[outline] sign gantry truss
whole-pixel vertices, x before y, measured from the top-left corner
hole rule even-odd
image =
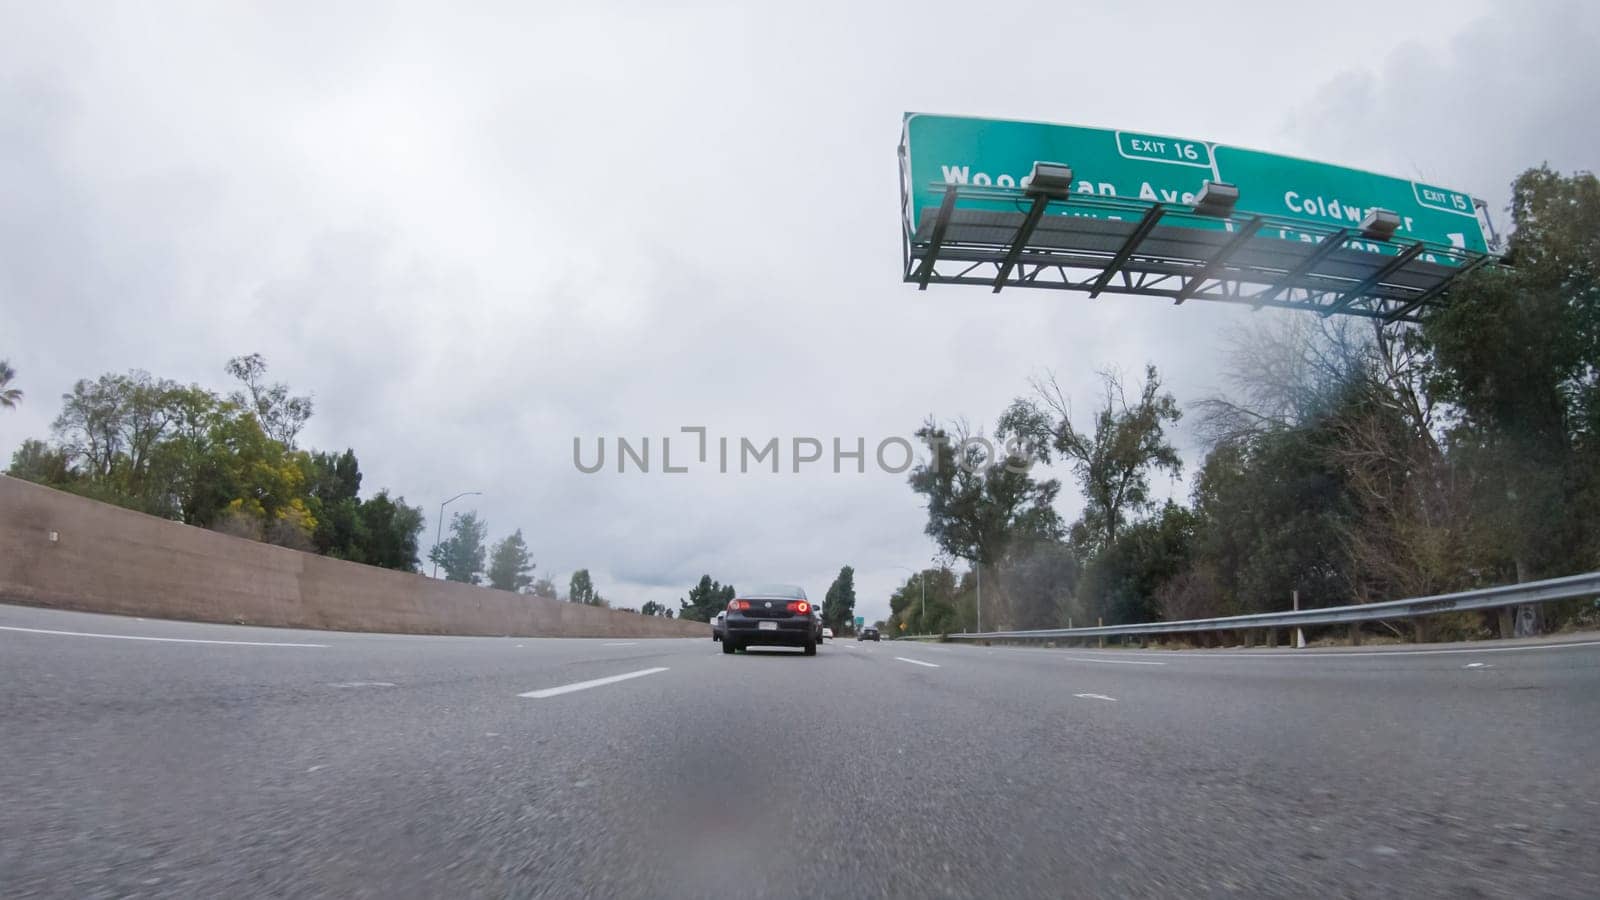
[[[1112,293],[1168,298],[1179,304],[1191,299],[1304,310],[1408,322],[1417,321],[1426,307],[1441,303],[1454,282],[1464,274],[1496,260],[1491,254],[1403,238],[1385,242],[1370,241],[1349,229],[1249,214],[1223,219],[1201,216],[1191,206],[1088,194],[1053,200],[1019,189],[952,185],[930,187],[943,192],[938,207],[923,209],[919,221],[904,228],[904,280],[925,289],[931,284],[1040,288],[1084,292],[1092,298]],[[1016,211],[996,209],[996,200],[1010,200]]]

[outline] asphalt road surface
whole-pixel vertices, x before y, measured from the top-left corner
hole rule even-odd
[[[1445,652],[1081,651],[830,641],[815,659],[780,650],[724,657],[712,641],[412,637],[212,626],[0,606],[0,895],[7,897],[1077,897],[1081,896],[1392,897],[1594,897],[1600,880],[1600,641],[1549,647],[1455,646]]]

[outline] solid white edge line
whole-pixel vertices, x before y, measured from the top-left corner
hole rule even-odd
[[[895,659],[899,661],[926,667],[939,668],[940,665],[923,661],[910,658],[896,656]]]
[[[327,644],[305,643],[241,641],[231,640],[197,639],[107,634],[30,628],[14,626],[0,626],[0,630],[13,632],[108,639],[156,642],[267,647],[310,648],[327,648]]]
[[[1087,657],[1060,657],[1068,661],[1133,665],[1165,666],[1167,663],[1163,661],[1143,660],[1129,660]]]
[[[592,688],[612,684],[631,679],[668,671],[668,667],[656,667],[550,688],[531,691],[518,694],[521,698],[543,699]]]
[[[638,642],[634,641],[630,642],[608,642],[603,644],[602,646],[613,647],[617,647],[636,646]]]

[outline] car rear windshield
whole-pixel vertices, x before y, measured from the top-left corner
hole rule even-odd
[[[741,598],[752,598],[756,597],[767,598],[796,599],[806,599],[806,594],[800,587],[789,585],[771,584],[753,586],[738,593]]]

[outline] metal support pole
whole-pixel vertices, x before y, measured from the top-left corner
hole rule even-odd
[[[916,276],[920,290],[926,290],[942,247],[956,200],[956,188],[952,185],[947,188],[939,208],[931,240]]]
[[[442,537],[442,521],[445,504],[441,502],[436,533],[436,540],[433,546],[433,552],[429,555],[435,555],[432,576],[437,579],[438,565],[437,553]]]
[[[447,505],[462,497],[470,495],[481,495],[482,491],[467,491],[458,494],[444,501],[440,505],[440,510],[436,532],[436,539],[434,548],[437,549],[442,539],[442,523],[444,510]],[[432,577],[437,578],[438,562],[435,558]]]

